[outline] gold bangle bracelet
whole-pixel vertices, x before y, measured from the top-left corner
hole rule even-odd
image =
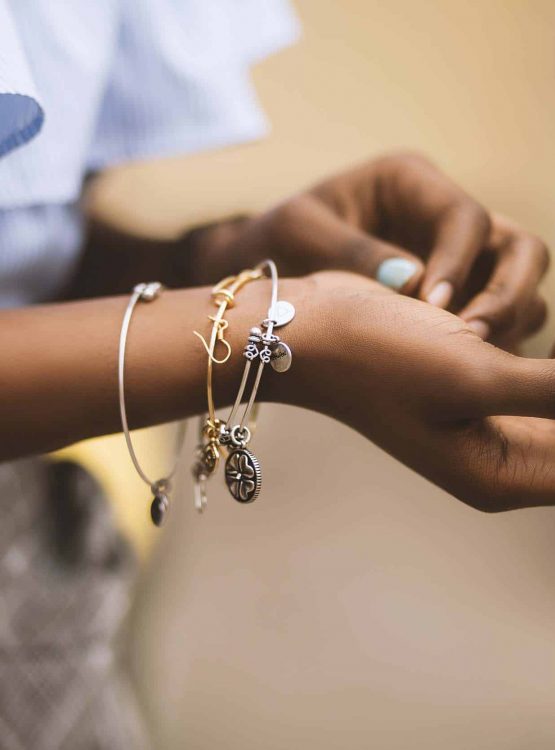
[[[199,442],[196,451],[196,460],[192,470],[194,480],[195,498],[195,507],[201,513],[206,505],[206,481],[216,471],[220,456],[220,447],[219,440],[221,423],[216,417],[213,390],[213,364],[225,364],[230,358],[232,351],[231,346],[225,336],[228,324],[224,314],[235,305],[235,296],[246,284],[264,277],[263,271],[259,269],[247,269],[234,276],[226,277],[211,289],[211,296],[214,303],[218,308],[216,314],[208,316],[212,324],[209,342],[197,331],[193,332],[201,341],[208,355],[206,384],[207,416],[200,419]],[[219,342],[226,348],[225,356],[219,360],[215,355],[215,349]]]

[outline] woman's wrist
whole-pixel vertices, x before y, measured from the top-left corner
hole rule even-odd
[[[206,352],[193,330],[208,337],[212,324],[209,318],[215,311],[209,287],[182,290],[166,290],[155,304],[137,308],[129,335],[127,377],[130,419],[135,427],[202,413],[206,408]],[[321,350],[318,327],[314,283],[308,278],[280,279],[280,299],[286,299],[296,307],[296,317],[285,327],[276,331],[292,350],[294,363],[286,374],[276,373],[269,367],[262,380],[259,399],[308,406],[307,393],[313,383]],[[237,294],[235,303],[226,315],[228,323],[225,335],[233,354],[225,364],[214,366],[213,387],[217,407],[229,406],[234,400],[241,377],[244,363],[243,352],[251,328],[267,317],[271,288],[269,279],[249,283]],[[216,346],[216,357],[224,353]]]
[[[286,326],[275,331],[292,351],[292,367],[285,373],[278,373],[269,367],[262,380],[260,392],[260,400],[302,405],[306,405],[307,384],[314,373],[319,350],[317,323],[314,318],[314,285],[311,277],[294,279],[279,279],[279,298],[292,303],[296,311],[295,317]],[[223,370],[228,369],[228,375],[231,381],[231,394],[222,392],[219,402],[226,401],[231,396],[233,400],[238,386],[244,361],[242,354],[251,328],[259,325],[267,316],[271,290],[270,281],[262,280],[248,285],[238,294],[236,306],[229,311],[227,317],[229,322],[228,337],[234,351],[229,364],[215,368],[215,380],[226,380]]]

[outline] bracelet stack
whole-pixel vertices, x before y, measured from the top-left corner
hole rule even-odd
[[[266,260],[253,269],[247,269],[235,276],[227,277],[212,289],[212,299],[218,311],[209,317],[212,326],[208,342],[199,332],[193,332],[201,341],[208,355],[206,384],[207,414],[199,422],[199,440],[192,469],[195,492],[195,506],[200,513],[207,505],[206,483],[217,471],[222,453],[225,457],[225,481],[231,495],[242,504],[253,502],[261,491],[261,467],[250,446],[254,430],[257,395],[265,368],[268,363],[277,373],[285,372],[291,367],[292,355],[290,348],[274,333],[275,329],[286,325],[295,317],[295,308],[291,303],[278,299],[278,275],[274,261]],[[214,366],[224,366],[232,355],[231,345],[226,338],[228,323],[225,317],[226,310],[235,305],[237,293],[247,284],[266,277],[271,279],[271,295],[269,309],[260,324],[251,328],[243,352],[245,363],[236,398],[227,419],[217,419],[213,393],[213,378]],[[162,526],[170,504],[171,481],[181,456],[185,433],[184,422],[180,424],[177,435],[174,463],[170,473],[158,479],[151,479],[143,469],[134,450],[128,423],[125,393],[125,362],[128,333],[135,308],[138,304],[154,302],[164,290],[160,282],[141,283],[134,288],[125,311],[120,332],[118,362],[118,386],[121,423],[131,461],[137,473],[153,494],[150,509],[151,519],[156,526]],[[219,359],[216,355],[216,347],[224,347],[225,353]],[[249,379],[253,381],[248,392]],[[249,377],[254,368],[254,377]]]
[[[295,317],[295,309],[291,303],[278,299],[278,273],[273,261],[267,260],[252,270],[242,272],[238,277],[223,280],[212,292],[217,303],[222,291],[226,290],[227,305],[223,299],[219,304],[218,315],[209,317],[213,323],[210,345],[196,332],[203,342],[208,354],[207,385],[207,415],[200,423],[201,442],[197,448],[196,461],[192,470],[195,483],[195,506],[201,513],[206,505],[206,481],[217,471],[221,450],[227,454],[225,466],[225,480],[229,491],[236,501],[244,504],[252,502],[258,497],[261,489],[261,469],[258,459],[249,447],[253,432],[251,428],[256,398],[265,367],[268,363],[276,372],[286,372],[292,364],[292,354],[290,348],[274,333],[274,329],[288,324]],[[212,390],[212,365],[226,363],[231,355],[231,348],[226,340],[227,354],[223,360],[215,359],[214,347],[228,326],[223,316],[226,308],[234,302],[235,284],[241,276],[246,281],[261,278],[268,275],[272,281],[270,305],[266,316],[259,326],[251,327],[243,353],[245,363],[241,380],[235,401],[227,419],[223,420],[216,419]],[[239,419],[238,415],[245,397],[251,369],[258,363],[249,395]]]

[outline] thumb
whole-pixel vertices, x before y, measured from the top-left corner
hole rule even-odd
[[[475,377],[471,378],[473,395],[472,406],[467,409],[466,417],[507,416],[522,416],[555,419],[555,364],[554,360],[525,358],[510,354],[484,342],[479,342],[472,362],[467,362],[467,374],[473,373]]]

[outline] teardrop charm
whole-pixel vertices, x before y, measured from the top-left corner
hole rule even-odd
[[[155,526],[160,527],[164,524],[169,505],[169,500],[166,494],[159,494],[154,497],[151,506],[150,512],[152,521]]]

